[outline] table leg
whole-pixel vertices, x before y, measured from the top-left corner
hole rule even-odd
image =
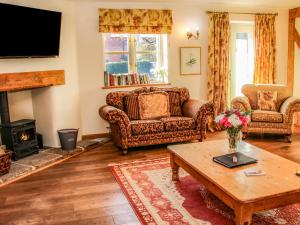
[[[172,181],[177,181],[179,180],[179,176],[178,171],[179,173],[179,167],[176,163],[174,157],[175,157],[174,154],[171,154],[170,160],[172,171]]]
[[[247,207],[242,206],[238,206],[235,210],[235,219],[236,225],[251,225],[252,220],[252,216],[253,214],[251,210],[246,208]]]

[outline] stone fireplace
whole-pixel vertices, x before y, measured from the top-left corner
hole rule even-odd
[[[35,120],[26,118],[19,120],[15,121],[11,121],[10,117],[8,99],[8,91],[14,91],[27,90],[37,88],[39,88],[56,85],[61,85],[65,83],[64,76],[64,71],[54,71],[32,72],[20,73],[0,74],[0,109],[1,123],[0,127],[1,137],[2,144],[6,145],[7,149],[11,151],[14,160],[17,160],[26,156],[39,152],[36,131]]]

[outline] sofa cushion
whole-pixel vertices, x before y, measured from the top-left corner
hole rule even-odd
[[[278,112],[281,105],[290,95],[290,91],[288,87],[283,85],[274,84],[247,84],[242,87],[242,93],[247,97],[248,97],[251,107],[253,110],[257,110],[258,109],[258,105],[257,92],[260,91],[277,91],[277,100],[276,107]]]
[[[254,110],[251,114],[251,121],[256,122],[261,122],[278,123],[282,123],[283,121],[283,115],[281,113],[273,111],[272,111]]]
[[[182,116],[182,112],[180,100],[180,94],[177,92],[168,92],[169,97],[170,113],[171,116]]]
[[[189,92],[187,88],[179,87],[181,88],[176,87],[168,88],[151,87],[150,88],[150,92],[155,91],[164,91],[168,93],[170,92],[174,92],[179,93],[180,97],[180,105],[182,106],[185,101],[189,100],[190,96],[189,97]]]
[[[140,93],[138,97],[140,119],[158,119],[164,117],[168,117],[170,116],[169,105],[169,97],[167,93],[165,92],[151,92],[147,93]]]
[[[132,134],[135,135],[150,134],[163,132],[164,130],[164,123],[159,120],[134,120],[130,122],[131,126]]]
[[[139,88],[132,91],[121,91],[113,92],[109,93],[106,97],[106,101],[107,105],[113,106],[121,110],[123,110],[125,109],[124,102],[124,97],[132,93],[139,93],[148,92],[148,91],[147,87],[141,87],[143,88]]]
[[[124,97],[124,99],[125,111],[128,116],[130,120],[139,120],[140,118],[139,114],[138,95],[137,93],[133,93]]]
[[[175,131],[190,130],[195,129],[195,121],[193,118],[187,117],[170,117],[166,118],[162,118],[160,121],[161,121],[164,123],[165,131]]]
[[[151,86],[150,91],[155,91],[162,90],[168,93],[169,97],[170,113],[171,116],[182,116],[181,101],[181,93],[179,89],[177,88],[164,88],[166,89],[160,88],[152,87]]]
[[[258,91],[257,94],[258,104],[259,110],[273,111],[277,111],[276,109],[277,95],[277,91]]]

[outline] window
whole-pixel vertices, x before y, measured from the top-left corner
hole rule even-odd
[[[243,33],[236,33],[236,48],[235,59],[236,57],[235,73],[239,75],[236,80],[235,85],[235,92],[237,96],[242,96],[242,94],[241,90],[243,85],[253,83],[253,68],[254,64],[253,49],[253,43],[250,43],[250,40],[249,33]]]
[[[168,60],[167,35],[163,34],[162,35],[156,34],[136,34],[132,35],[126,34],[104,34],[104,50],[105,70],[112,74],[125,74],[129,73],[148,74],[150,79],[150,83],[167,83]]]
[[[237,96],[242,96],[241,88],[245,84],[249,84],[253,83],[254,61],[254,31],[253,33],[254,27],[254,23],[232,23],[231,26],[231,69],[230,92],[230,97],[231,99]]]

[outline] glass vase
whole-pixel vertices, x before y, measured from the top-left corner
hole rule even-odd
[[[229,130],[228,128],[227,132],[227,136],[229,145],[229,153],[236,153],[237,151],[237,147],[239,142],[241,138],[240,130]]]

